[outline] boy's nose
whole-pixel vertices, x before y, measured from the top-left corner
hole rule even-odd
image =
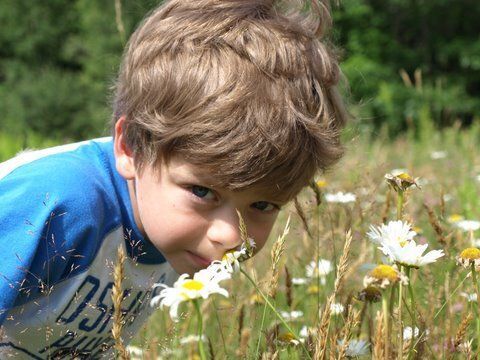
[[[235,209],[222,209],[217,212],[215,217],[211,219],[207,234],[208,239],[213,242],[221,245],[227,250],[237,247],[241,244],[241,240],[238,216]]]

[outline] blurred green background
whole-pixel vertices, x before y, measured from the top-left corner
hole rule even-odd
[[[366,129],[386,128],[389,134],[393,136],[407,129],[413,129],[416,134],[456,123],[467,126],[480,117],[480,0],[343,0],[339,6],[334,6],[334,22],[333,41],[340,47],[344,72],[349,82],[348,96],[356,126]],[[0,131],[0,148],[10,141],[21,147],[98,137],[109,133],[111,87],[117,70],[125,41],[145,14],[159,3],[152,0],[60,0],[34,1],[2,0],[0,4]]]

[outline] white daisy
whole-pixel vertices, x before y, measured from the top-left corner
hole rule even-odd
[[[159,295],[152,298],[150,305],[154,307],[158,306],[162,308],[166,306],[170,307],[170,316],[174,321],[178,321],[178,305],[183,302],[200,298],[206,299],[212,294],[218,293],[228,298],[228,292],[224,289],[220,287],[219,282],[226,279],[230,278],[230,274],[218,267],[214,266],[195,273],[193,279],[190,279],[188,274],[182,274],[171,288],[163,284],[155,284],[154,287],[159,286],[164,288]]]
[[[287,321],[299,319],[299,318],[303,317],[304,313],[301,311],[296,310],[289,312],[285,311],[281,311],[280,313],[283,319]]]
[[[292,278],[292,284],[295,285],[304,285],[308,283],[308,280],[305,278]]]
[[[467,302],[477,302],[477,294],[475,293],[469,293],[471,294],[464,292],[460,292],[460,296],[466,298]]]
[[[389,257],[391,261],[404,266],[417,268],[436,261],[439,258],[445,255],[443,250],[433,250],[422,256],[429,244],[418,245],[413,241],[407,241],[406,243],[392,242],[384,242],[379,248],[385,255]]]
[[[359,339],[351,339],[348,343],[345,353],[346,357],[357,357],[361,356],[366,355],[370,352],[369,351],[368,349],[370,345],[368,341],[363,340]],[[345,340],[346,339],[342,339],[337,342],[340,347],[344,346]]]
[[[419,336],[419,331],[418,327],[415,327],[413,331],[412,328],[413,327],[408,326],[403,329],[403,340],[408,340],[412,339],[412,334],[415,338]]]
[[[479,221],[471,220],[461,220],[454,223],[455,226],[463,231],[467,232],[474,231],[480,229],[480,223]]]
[[[343,203],[343,204],[355,202],[356,200],[356,196],[352,193],[348,193],[338,192],[336,193],[329,193],[325,194],[325,198],[327,202],[336,203]]]
[[[236,271],[239,271],[240,267],[240,262],[242,262],[253,256],[253,250],[256,246],[256,245],[253,239],[249,238],[248,240],[249,244],[243,243],[236,249],[233,249],[226,252],[223,257],[221,262],[225,267],[230,274]]]
[[[333,315],[335,315],[342,314],[344,311],[344,306],[340,303],[332,303],[330,307],[330,310]]]
[[[379,226],[375,226],[371,225],[370,230],[367,235],[373,243],[381,245],[384,243],[392,243],[405,244],[410,241],[412,241],[414,237],[417,233],[412,230],[411,224],[400,220],[396,221],[390,221],[387,225],[383,224]]]
[[[130,357],[131,360],[141,359],[144,357],[144,353],[143,349],[135,346],[129,345],[126,348],[127,352],[129,353]]]
[[[311,261],[306,267],[306,276],[310,278],[316,277],[320,277],[320,281],[322,285],[325,285],[326,281],[326,277],[329,273],[333,271],[333,266],[331,261],[324,259],[319,259],[318,263],[314,262],[316,261]]]
[[[430,155],[431,159],[435,160],[442,159],[447,157],[447,152],[445,151],[434,151],[430,153]]]
[[[198,335],[189,335],[185,337],[184,337],[179,340],[180,345],[184,345],[192,343],[197,343],[201,340],[202,342],[206,342],[206,338],[203,334],[200,338]]]

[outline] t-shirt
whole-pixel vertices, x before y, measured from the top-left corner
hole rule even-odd
[[[143,237],[135,223],[126,180],[116,172],[112,138],[103,138],[36,151],[28,151],[0,164],[0,326],[0,359],[7,358],[7,353],[16,359],[74,358],[90,358],[112,357],[114,341],[111,336],[113,317],[112,293],[113,269],[117,256],[117,247],[122,246],[127,257],[124,266],[125,279],[122,284],[124,295],[121,307],[125,322],[123,326],[122,339],[126,345],[153,311],[149,305],[150,300],[161,288],[152,288],[153,283],[163,283],[171,286],[178,276],[170,265],[148,239]]]

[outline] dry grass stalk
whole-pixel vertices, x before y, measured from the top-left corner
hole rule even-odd
[[[385,205],[382,214],[382,223],[386,223],[389,217],[390,207],[391,206],[392,190],[389,188],[386,194]]]
[[[352,239],[351,231],[349,230],[346,234],[346,238],[342,254],[338,263],[333,293],[328,297],[318,328],[318,336],[314,359],[324,359],[326,355],[327,344],[329,339],[329,329],[331,318],[331,307],[340,288],[341,288],[348,266],[348,256],[350,251],[350,247]],[[331,340],[331,344],[335,345]]]
[[[251,335],[251,330],[248,328],[244,328],[241,333],[240,345],[236,352],[236,355],[241,358],[246,358],[248,351],[248,345]]]
[[[121,309],[121,305],[123,297],[122,283],[124,279],[124,264],[126,257],[122,246],[119,246],[117,250],[117,262],[115,263],[113,275],[114,279],[114,282],[112,290],[112,299],[114,311],[113,315],[112,336],[115,342],[115,348],[120,359],[123,360],[129,359],[128,353],[121,337],[121,334],[124,321]]]
[[[211,340],[209,336],[207,339],[208,340],[208,344],[209,358],[211,360],[215,360],[215,355],[213,345]],[[201,339],[200,341],[202,341]]]
[[[267,352],[274,354],[276,351],[277,345],[277,341],[279,334],[280,328],[280,324],[276,324],[271,327],[271,328],[267,329],[266,333],[265,333],[267,349]]]
[[[383,312],[377,310],[376,318],[375,323],[376,321],[376,329],[372,343],[373,343],[373,348],[372,359],[376,359],[381,360],[385,359],[385,354],[384,349],[385,349],[386,333],[384,326]]]
[[[285,264],[284,270],[285,268],[285,280],[286,294],[286,298],[287,306],[291,309],[292,309],[293,301],[293,288],[291,276],[289,272],[288,268]]]
[[[454,347],[455,351],[458,349],[459,345],[463,342],[469,326],[471,321],[473,317],[471,313],[469,313],[465,316],[464,316],[457,330],[454,341]]]
[[[279,265],[280,260],[284,252],[285,248],[285,243],[286,237],[289,231],[290,217],[289,217],[283,232],[278,238],[274,244],[271,251],[271,257],[272,261],[271,270],[271,279],[269,284],[268,295],[273,298],[275,297],[278,285]]]
[[[433,229],[440,244],[445,245],[443,246],[447,245],[445,240],[444,231],[441,225],[438,220],[438,219],[433,210],[427,203],[423,203],[424,207],[428,213],[429,221]]]
[[[347,307],[348,311],[347,319],[342,329],[340,338],[343,342],[338,351],[338,359],[342,359],[345,358],[345,354],[348,347],[349,340],[350,340],[353,328],[358,325],[360,314],[359,312],[353,310],[352,306],[350,305]]]
[[[317,208],[322,202],[322,194],[320,189],[317,185],[315,181],[311,181],[313,182],[310,182],[309,186],[313,191],[315,195],[316,202]]]
[[[243,243],[248,246],[250,244],[248,240],[248,234],[246,225],[242,216],[239,210],[237,210],[236,209],[239,220],[239,224],[240,236]]]
[[[280,352],[276,351],[272,353],[270,352],[263,353],[261,359],[264,360],[275,360],[279,359],[279,353]]]
[[[303,227],[307,234],[308,234],[309,238],[313,238],[313,236],[309,227],[307,218],[300,203],[297,196],[294,199],[294,205],[297,213],[301,220]]]
[[[238,329],[239,343],[241,343],[242,332],[244,324],[245,310],[245,305],[243,304],[240,309],[238,319]]]

